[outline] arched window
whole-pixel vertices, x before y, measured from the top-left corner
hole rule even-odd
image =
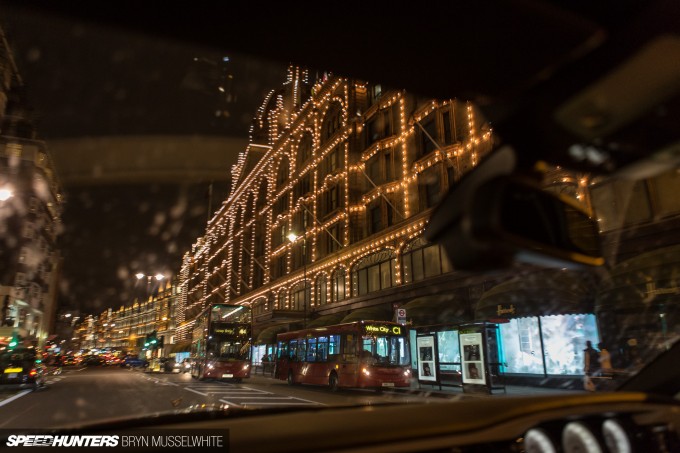
[[[290,299],[290,309],[297,311],[304,311],[308,310],[310,305],[311,295],[310,288],[306,281],[297,283],[291,290]]]
[[[385,249],[366,257],[356,265],[352,274],[353,295],[361,295],[391,287],[396,283],[396,259],[394,251],[389,249]]]
[[[332,279],[332,297],[335,302],[343,300],[347,297],[347,283],[346,272],[345,268],[341,267],[336,270],[333,274]]]
[[[317,306],[324,305],[328,302],[327,297],[327,279],[325,274],[322,274],[317,277],[316,281],[315,290],[315,305]]]
[[[321,131],[322,143],[324,143],[334,135],[337,131],[341,129],[342,125],[342,108],[339,103],[335,102],[330,106],[324,119]]]
[[[285,289],[281,289],[278,294],[276,301],[276,305],[275,309],[279,310],[283,310],[287,308],[286,305],[286,293]]]
[[[269,303],[268,299],[263,297],[258,299],[253,303],[253,307],[254,307],[253,311],[255,315],[260,315],[265,313],[269,311]]]
[[[410,242],[404,249],[402,256],[402,260],[403,278],[405,283],[409,283],[422,280],[426,278],[435,276],[452,271],[451,265],[441,246],[437,244],[432,244],[428,242],[423,238],[419,237]]]

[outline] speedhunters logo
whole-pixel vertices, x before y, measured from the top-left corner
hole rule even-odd
[[[200,448],[202,453],[217,452],[224,453],[229,451],[229,430],[174,430],[170,432],[161,430],[128,430],[119,433],[103,435],[93,434],[80,434],[38,433],[34,431],[30,433],[10,433],[5,430],[0,440],[0,450],[22,452],[32,452],[43,447],[74,448],[80,452],[101,451],[102,447],[108,451],[119,451],[150,452],[178,448]]]
[[[86,435],[82,436],[74,435],[9,435],[6,444],[7,447],[115,447],[119,445],[119,436],[115,435]]]

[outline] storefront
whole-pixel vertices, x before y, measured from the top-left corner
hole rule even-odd
[[[252,348],[252,364],[261,364],[266,356],[267,361],[274,361],[276,354],[276,337],[278,333],[285,332],[289,329],[287,325],[276,325],[274,326],[266,327],[258,334]]]
[[[601,341],[594,309],[595,282],[590,275],[563,271],[550,271],[537,273],[504,282],[488,290],[476,304],[475,320],[496,322],[499,327],[498,352],[503,374],[510,375],[569,377],[583,375],[585,342],[590,340],[595,347]]]
[[[418,378],[419,383],[440,386],[461,386],[466,393],[491,393],[495,390],[505,390],[505,384],[499,360],[498,324],[486,322],[464,322],[458,324],[426,326],[417,327],[411,331],[412,358],[415,356],[415,374]]]

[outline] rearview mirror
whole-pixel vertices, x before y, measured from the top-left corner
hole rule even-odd
[[[425,233],[426,238],[443,246],[454,268],[461,270],[491,270],[507,267],[518,261],[552,267],[565,267],[600,266],[604,264],[601,249],[597,222],[577,203],[569,198],[544,191],[534,182],[514,172],[514,151],[509,148],[504,148],[491,155],[456,185],[435,210]]]

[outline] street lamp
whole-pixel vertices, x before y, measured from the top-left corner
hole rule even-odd
[[[158,281],[160,281],[164,279],[164,275],[159,273],[154,276],[148,275],[146,275],[142,273],[138,273],[135,275],[138,280],[140,280],[146,277],[148,282],[150,282],[152,277],[156,279]]]
[[[140,272],[134,275],[136,277],[138,281],[144,279],[145,277],[147,281],[146,290],[146,297],[150,296],[150,291],[149,291],[152,278],[155,278],[155,280],[159,281],[159,282],[165,278],[164,274],[158,273],[155,276],[151,275],[147,275],[143,273]]]
[[[307,320],[307,292],[306,267],[306,235],[303,235],[303,246],[302,244],[303,252],[302,258],[303,264],[303,308],[304,312],[303,323],[303,328],[306,328]],[[300,237],[292,231],[286,236],[293,244]]]

